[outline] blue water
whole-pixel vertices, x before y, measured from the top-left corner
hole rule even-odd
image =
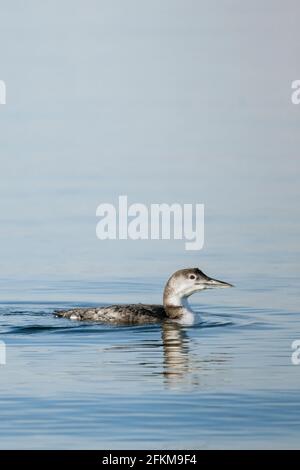
[[[182,327],[177,325],[117,326],[73,322],[56,318],[51,314],[56,307],[71,307],[81,303],[61,302],[23,302],[0,304],[1,338],[7,342],[7,364],[1,368],[1,416],[0,431],[2,448],[223,448],[298,447],[300,424],[299,369],[291,363],[291,342],[296,339],[299,328],[299,314],[278,309],[225,305],[221,301],[243,293],[230,291],[201,293],[204,300],[215,295],[215,302],[194,305],[201,321],[192,327]],[[125,298],[130,298],[130,283],[119,282],[115,285]],[[139,281],[140,296],[149,290],[149,284]],[[93,290],[96,286],[85,284],[82,289]],[[158,289],[159,282],[152,285],[153,293]],[[132,283],[132,291],[138,288]],[[81,305],[94,305],[86,302]]]
[[[40,448],[300,448],[300,367],[291,363],[292,341],[300,339],[300,218],[299,107],[291,103],[291,82],[299,78],[299,2],[293,0],[274,7],[274,0],[250,1],[115,0],[42,2],[35,0],[23,4],[13,0],[1,9],[0,47],[0,77],[7,85],[7,104],[0,107],[0,340],[6,343],[7,365],[0,365],[0,448]],[[236,288],[203,292],[190,299],[201,321],[190,328],[152,325],[124,327],[78,323],[53,317],[53,309],[121,302],[160,302],[165,281],[176,269],[197,266],[211,276],[234,284]],[[129,203],[203,203],[205,207],[205,243],[202,251],[185,251],[184,241],[101,241],[96,238],[96,207],[103,202],[116,204],[120,195],[127,195]]]

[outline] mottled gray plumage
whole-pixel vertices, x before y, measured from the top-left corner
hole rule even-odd
[[[54,311],[55,315],[59,317],[68,318],[73,320],[101,322],[107,323],[126,324],[156,323],[167,319],[167,316],[164,307],[160,305],[128,304],[130,305],[112,305],[107,307],[87,308],[77,308],[65,311]]]

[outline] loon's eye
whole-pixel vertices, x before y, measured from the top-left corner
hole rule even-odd
[[[190,274],[192,275],[189,275],[189,279],[193,280],[197,278],[196,277],[194,274]]]

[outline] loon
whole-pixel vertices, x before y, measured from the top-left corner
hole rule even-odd
[[[143,304],[112,305],[104,307],[82,308],[76,308],[69,310],[57,310],[53,313],[58,317],[67,318],[71,320],[99,322],[117,324],[142,324],[163,322],[164,320],[176,322],[185,325],[192,325],[195,320],[195,316],[186,299],[195,292],[210,288],[218,287],[223,288],[234,286],[228,283],[211,278],[205,274],[198,268],[188,268],[176,271],[169,279],[165,286],[163,297],[163,305]]]

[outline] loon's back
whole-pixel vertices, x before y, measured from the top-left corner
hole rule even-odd
[[[168,319],[164,307],[161,305],[133,304],[129,304],[127,305],[113,305],[105,307],[87,308],[77,308],[69,310],[58,310],[54,312],[55,316],[81,321],[89,321],[109,323],[126,324],[155,323]]]

